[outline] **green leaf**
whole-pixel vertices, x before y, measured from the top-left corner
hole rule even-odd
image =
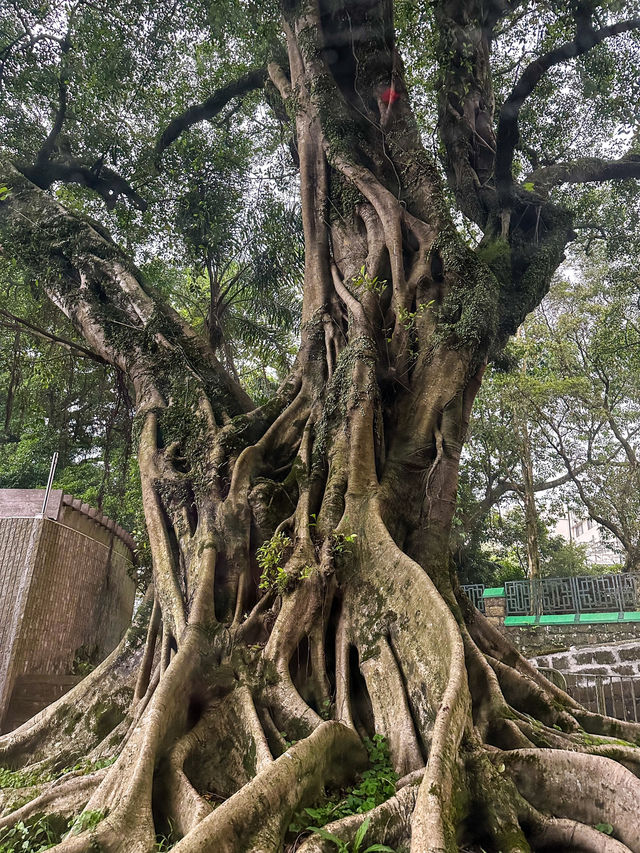
[[[367,817],[358,829],[355,835],[353,843],[353,853],[358,853],[367,831],[370,823],[370,817]]]
[[[604,834],[611,836],[613,834],[614,828],[610,823],[598,823],[595,827],[596,829]]]
[[[337,846],[339,853],[348,853],[348,847],[341,839],[328,831],[318,827],[310,827],[312,826],[306,828],[312,832],[319,835],[323,839],[333,842]]]

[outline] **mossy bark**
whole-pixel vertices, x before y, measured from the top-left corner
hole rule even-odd
[[[285,18],[290,70],[270,65],[270,77],[295,118],[306,248],[302,341],[294,369],[273,400],[257,410],[211,350],[147,285],[117,247],[93,225],[67,211],[5,162],[0,176],[12,192],[0,208],[6,245],[39,268],[49,293],[99,354],[125,371],[135,389],[140,431],[140,469],[155,580],[140,624],[109,661],[34,723],[0,739],[0,761],[17,768],[39,761],[42,768],[86,754],[117,759],[87,782],[63,788],[45,780],[44,810],[63,813],[68,804],[106,813],[95,828],[61,841],[59,851],[153,851],[157,834],[172,832],[179,851],[282,851],[291,817],[328,787],[342,785],[363,767],[362,738],[385,735],[397,773],[411,780],[373,813],[366,842],[386,842],[415,851],[454,851],[461,844],[522,851],[570,837],[566,821],[578,782],[555,803],[564,776],[605,778],[614,766],[623,795],[600,784],[597,799],[580,807],[580,850],[593,836],[588,826],[615,814],[616,850],[639,850],[629,804],[640,791],[633,743],[640,743],[640,728],[591,715],[535,672],[462,596],[451,568],[449,544],[462,442],[486,362],[544,293],[569,236],[566,214],[549,206],[544,215],[488,236],[478,254],[465,245],[452,223],[437,170],[426,154],[411,112],[387,3],[292,7]],[[124,718],[106,738],[89,713],[69,728],[67,714],[112,703],[128,689],[131,699]],[[261,590],[257,548],[281,533],[279,583]],[[350,841],[364,815],[332,827]],[[492,222],[489,196],[467,205]],[[458,193],[465,193],[468,170],[460,165]],[[14,810],[1,819],[8,826],[26,814]],[[583,730],[604,735],[596,746],[584,738]],[[308,839],[303,849],[318,850],[321,842]]]

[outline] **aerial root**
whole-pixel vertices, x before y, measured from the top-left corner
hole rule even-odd
[[[364,821],[368,818],[369,824],[362,843],[362,850],[373,843],[383,843],[393,848],[407,845],[411,834],[411,817],[415,806],[419,786],[424,769],[416,772],[416,778],[401,789],[392,797],[367,813],[353,815],[326,825],[324,829],[347,843],[353,842],[356,833]],[[313,834],[297,849],[298,853],[332,853],[336,845]]]
[[[366,765],[366,751],[355,733],[340,723],[330,721],[321,723],[310,736],[294,744],[279,758],[223,803],[174,847],[175,853],[245,853],[249,850],[275,851],[279,849],[292,815],[300,806],[313,801],[325,785],[341,785],[350,779],[356,771]]]
[[[590,826],[606,822],[613,826],[615,837],[635,853],[640,853],[640,824],[638,820],[638,803],[640,799],[640,781],[627,769],[611,759],[584,753],[550,749],[525,749],[499,753],[498,760],[503,763],[521,795],[537,809],[552,812],[559,818],[568,818]]]
[[[365,680],[372,706],[377,734],[382,734],[388,741],[390,754],[395,771],[400,777],[419,768],[424,764],[407,700],[405,687],[397,664],[387,638],[381,638],[378,644],[378,654],[360,662],[360,668]]]
[[[487,660],[496,673],[503,694],[509,705],[520,711],[526,711],[550,726],[558,725],[564,730],[569,731],[578,729],[578,725],[575,719],[569,712],[557,707],[549,694],[543,687],[527,674],[520,672],[515,668],[487,655]]]
[[[122,722],[127,723],[122,740],[120,745],[120,749],[124,748],[135,730],[147,707],[160,681],[161,675],[161,668],[158,654],[158,662],[152,675],[144,695],[132,708],[133,713],[130,719]]]
[[[144,697],[149,686],[154,660],[157,639],[161,624],[161,611],[159,603],[154,597],[152,613],[149,622],[143,655],[134,692],[134,703],[138,702]]]

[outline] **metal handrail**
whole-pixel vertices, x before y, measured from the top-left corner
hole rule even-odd
[[[574,672],[563,672],[548,668],[538,668],[542,674],[566,692],[587,709],[598,714],[613,717],[620,720],[636,722],[640,721],[640,676],[625,676],[613,673],[608,675]]]
[[[505,595],[505,612],[507,616],[569,614],[636,611],[640,606],[640,573],[621,573],[620,574],[588,575],[560,578],[542,578],[531,580],[508,581],[504,583]]]

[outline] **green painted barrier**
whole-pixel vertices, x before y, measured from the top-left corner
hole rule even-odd
[[[505,626],[551,625],[586,624],[607,624],[623,622],[640,622],[640,611],[635,611],[621,613],[561,614],[535,616],[531,615],[517,616],[506,616],[504,622]]]
[[[512,626],[531,625],[535,624],[536,617],[532,615],[526,616],[511,616],[505,617],[504,622],[505,626]]]
[[[613,613],[602,613],[580,614],[579,621],[582,624],[611,623],[620,621],[620,613]]]
[[[482,598],[504,597],[504,587],[498,587],[494,588],[485,588]]]
[[[570,624],[576,622],[576,614],[549,614],[547,615],[543,615],[539,617],[539,624],[545,625],[546,624]]]

